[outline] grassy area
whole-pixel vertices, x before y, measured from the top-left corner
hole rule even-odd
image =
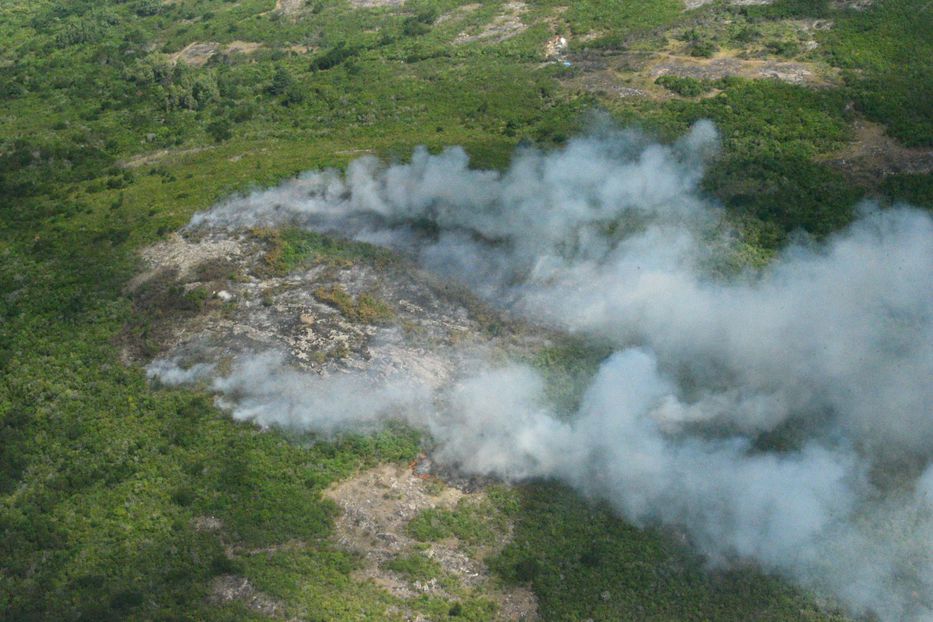
[[[382,267],[397,262],[397,255],[386,250],[369,244],[344,240],[297,228],[287,228],[282,230],[274,229],[254,230],[254,234],[267,243],[269,248],[264,257],[266,264],[276,274],[287,274],[304,263],[324,263],[340,265],[348,265],[355,262],[363,262]]]
[[[352,9],[342,0],[313,0],[292,16],[275,12],[273,0],[92,1],[8,0],[0,5],[0,479],[0,616],[5,620],[265,619],[240,601],[221,603],[209,598],[216,577],[241,575],[291,613],[327,620],[382,619],[396,602],[380,589],[351,578],[356,561],[327,542],[335,509],[320,493],[329,483],[369,464],[412,458],[419,438],[407,430],[314,443],[233,423],[201,392],[150,387],[140,369],[122,364],[116,336],[142,317],[123,288],[138,266],[135,251],[185,224],[193,212],[235,192],[266,186],[310,168],[342,166],[365,151],[400,161],[416,146],[464,145],[476,166],[501,167],[521,141],[551,148],[586,126],[586,113],[598,107],[669,140],[698,118],[712,118],[723,132],[723,155],[703,181],[746,234],[749,261],[760,261],[798,227],[821,236],[848,222],[854,202],[867,192],[932,205],[929,175],[891,175],[870,188],[853,187],[842,172],[816,160],[846,143],[853,114],[875,119],[906,145],[930,146],[930,12],[920,1],[886,0],[863,12],[787,0],[768,7],[729,7],[720,2],[686,14],[674,0],[622,4],[599,0],[529,3],[518,18],[528,27],[509,38],[453,42],[462,33],[475,35],[508,9],[496,1],[468,10],[452,0],[410,0],[403,9]],[[753,574],[706,575],[699,563],[657,533],[636,529],[561,489],[533,486],[511,510],[466,507],[419,517],[410,529],[424,539],[453,536],[483,544],[507,516],[517,521],[517,538],[495,565],[503,577],[533,585],[545,620],[618,619],[638,610],[644,619],[823,619],[808,600],[776,579]],[[841,69],[841,86],[817,90],[770,81],[726,80],[704,94],[691,82],[670,82],[669,100],[618,99],[562,87],[563,67],[544,63],[542,42],[556,31],[573,35],[572,49],[655,50],[692,29],[721,48],[758,36],[762,47],[791,40],[786,18],[830,17],[835,26],[816,34],[816,51],[774,47],[780,57],[812,58]],[[281,274],[309,261],[391,261],[374,248],[287,229],[269,234],[269,267]],[[599,357],[598,349],[573,344],[543,353],[538,363],[556,377],[554,400],[571,409],[581,380]],[[479,599],[454,605],[428,598],[406,605],[440,618],[486,619],[490,604]],[[753,31],[719,35],[697,21],[726,14]],[[347,310],[376,319],[387,317],[378,299],[348,296]],[[196,42],[210,51],[189,65],[173,56]],[[216,517],[221,528],[200,528],[203,517]],[[197,294],[176,303],[197,305]],[[250,551],[280,545],[269,554]]]
[[[488,546],[493,545],[502,538],[507,529],[509,516],[515,511],[517,502],[510,490],[503,488],[491,488],[485,497],[478,501],[463,499],[452,509],[433,508],[422,511],[408,524],[407,529],[410,535],[417,540],[427,542],[452,538],[456,538],[468,546]]]
[[[711,571],[673,534],[650,529],[638,529],[618,519],[607,507],[584,502],[574,493],[558,486],[541,484],[523,489],[513,541],[491,564],[507,581],[531,585],[537,595],[543,620],[619,620],[632,619],[666,621],[703,620],[800,620],[817,621],[844,620],[843,615],[827,613],[815,607],[809,599],[777,579],[765,576],[749,568],[729,572]]]
[[[364,291],[354,298],[341,285],[334,286],[317,288],[314,292],[315,298],[337,309],[348,319],[352,321],[370,324],[386,323],[395,317],[395,313],[387,303],[371,294]]]

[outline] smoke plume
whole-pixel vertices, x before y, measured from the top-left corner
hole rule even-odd
[[[810,588],[832,593],[856,613],[872,612],[885,620],[933,620],[933,282],[933,221],[927,213],[903,207],[881,210],[866,205],[858,222],[823,243],[804,242],[787,247],[764,268],[748,268],[725,276],[713,267],[743,250],[718,208],[696,190],[706,161],[718,148],[714,126],[702,121],[674,145],[656,145],[634,132],[612,131],[573,140],[560,151],[519,150],[505,173],[471,170],[464,150],[452,147],[435,156],[420,148],[408,164],[385,165],[372,157],[355,161],[345,172],[313,171],[273,189],[234,198],[194,217],[192,228],[292,224],[396,248],[431,270],[469,285],[487,299],[529,319],[614,343],[616,352],[602,363],[573,417],[559,416],[549,407],[541,374],[521,364],[488,367],[438,391],[404,378],[380,381],[316,378],[287,369],[282,360],[266,354],[241,360],[229,375],[214,379],[214,387],[237,419],[329,433],[400,419],[428,431],[439,445],[434,457],[467,471],[512,479],[553,477],[609,501],[635,524],[677,524],[714,565],[749,558]],[[186,377],[163,360],[150,373],[180,382]]]

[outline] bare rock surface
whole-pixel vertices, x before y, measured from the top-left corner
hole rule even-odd
[[[193,236],[176,235],[140,253],[146,267],[127,287],[143,318],[146,314],[146,347],[130,338],[123,345],[126,360],[151,360],[153,354],[186,362],[229,360],[241,352],[282,351],[296,367],[321,374],[363,372],[376,379],[402,373],[436,387],[448,381],[464,350],[531,348],[544,343],[544,337],[512,328],[509,319],[485,306],[462,289],[443,282],[402,261],[383,267],[360,262],[310,262],[285,275],[268,269],[268,243],[248,231],[236,233],[209,232]],[[178,313],[166,301],[172,292],[204,300],[194,312],[177,301]],[[367,315],[364,309],[355,308],[366,302],[380,312]],[[499,333],[493,336],[485,328],[494,323]]]
[[[200,67],[207,63],[210,58],[219,51],[221,47],[219,43],[213,42],[193,42],[185,47],[181,50],[169,56],[170,60],[174,63],[181,62],[196,67]]]

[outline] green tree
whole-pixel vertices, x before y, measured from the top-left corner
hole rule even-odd
[[[287,69],[281,66],[277,66],[274,73],[272,81],[267,90],[272,95],[283,95],[294,85],[295,80]]]

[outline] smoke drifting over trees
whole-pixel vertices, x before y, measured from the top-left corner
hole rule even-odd
[[[714,565],[748,557],[809,587],[831,592],[855,612],[873,612],[887,620],[933,620],[933,390],[929,381],[933,374],[933,218],[906,206],[882,211],[867,206],[857,223],[821,244],[793,244],[762,269],[722,270],[742,249],[719,210],[696,190],[706,160],[717,151],[717,136],[712,124],[701,122],[673,146],[653,144],[635,132],[609,130],[573,140],[559,152],[520,151],[505,173],[470,170],[465,152],[453,147],[436,156],[418,149],[410,163],[387,166],[372,158],[357,160],[345,172],[312,172],[273,189],[235,198],[193,218],[192,228],[293,224],[399,249],[430,270],[467,284],[486,299],[530,320],[610,341],[616,351],[602,363],[573,417],[558,416],[548,405],[540,373],[521,364],[495,365],[477,373],[473,364],[453,385],[437,391],[404,377],[377,382],[361,377],[333,379],[301,374],[268,352],[241,358],[228,375],[211,380],[222,402],[238,420],[326,433],[367,428],[397,418],[428,431],[439,445],[434,457],[468,471],[507,478],[554,477],[610,502],[636,524],[666,523],[683,528]],[[214,374],[209,365],[183,371],[158,360],[149,373],[174,383]]]

